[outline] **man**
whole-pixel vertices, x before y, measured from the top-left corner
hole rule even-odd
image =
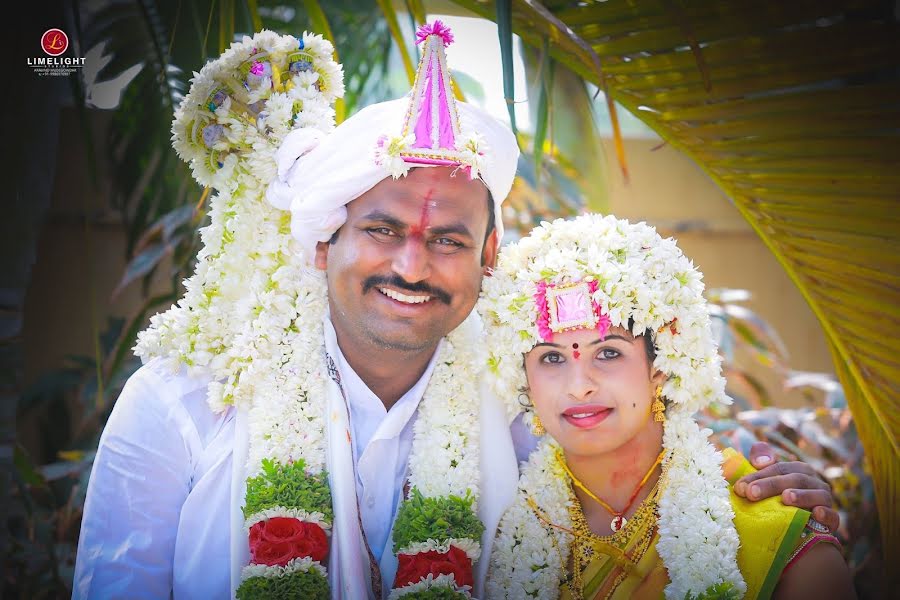
[[[176,119],[175,142],[201,182],[219,189],[196,275],[188,282],[186,298],[143,333],[137,350],[147,362],[126,385],[101,439],[86,503],[75,577],[75,597],[248,597],[262,595],[274,585],[296,586],[297,594],[347,598],[386,597],[391,588],[472,585],[479,596],[497,521],[514,494],[517,476],[514,436],[521,455],[532,441],[519,427],[511,433],[499,402],[478,388],[478,324],[471,312],[502,237],[500,205],[511,187],[519,151],[510,129],[477,108],[453,101],[442,48],[453,38],[439,22],[419,31],[425,48],[411,97],[367,107],[325,136],[316,127],[314,104],[338,96],[339,84],[322,40],[284,41],[265,32],[232,48],[216,65],[204,67]],[[785,464],[760,471],[755,499],[795,491],[798,506],[820,506],[817,518],[835,526],[828,489],[805,465]],[[266,195],[273,207],[290,210],[291,240],[278,211],[261,208],[260,189],[271,181]],[[278,118],[288,118],[293,131],[285,135]],[[273,161],[266,149],[272,140],[279,145]],[[233,71],[241,85],[228,85]]]

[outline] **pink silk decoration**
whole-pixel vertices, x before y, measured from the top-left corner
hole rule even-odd
[[[585,307],[585,301],[573,296],[574,294],[564,292],[556,297],[555,304],[558,320],[563,322],[579,320],[586,316],[591,309],[597,317],[597,322],[595,326],[599,333],[601,339],[605,339],[611,326],[611,321],[600,305],[591,298],[590,302],[591,308]],[[534,298],[537,311],[536,322],[539,334],[544,341],[548,342],[552,341],[553,333],[550,324],[550,308],[547,296],[547,289],[557,286],[541,281],[537,281]],[[596,279],[587,283],[591,296],[597,291],[598,285]]]
[[[415,141],[412,148],[455,150],[455,138],[452,125],[452,119],[448,104],[447,93],[437,60],[436,53],[432,53],[425,72],[426,80],[415,129]],[[439,135],[436,146],[431,138],[434,119],[437,119]],[[433,115],[433,107],[432,96],[436,86],[438,92],[437,113]],[[427,43],[441,43],[436,39]]]

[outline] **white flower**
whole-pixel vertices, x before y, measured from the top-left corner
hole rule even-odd
[[[457,144],[460,163],[470,168],[470,177],[474,179],[478,178],[487,165],[487,157],[490,153],[487,144],[482,136],[476,132],[464,132],[461,139]]]
[[[273,565],[273,566],[253,564],[243,567],[241,574],[242,581],[252,577],[264,577],[268,578],[281,577],[296,572],[306,572],[312,570],[318,571],[322,576],[327,577],[327,572],[324,566],[308,557],[293,559],[283,566]]]
[[[421,592],[426,591],[432,588],[448,587],[456,591],[464,594],[467,598],[471,598],[470,590],[470,586],[458,586],[453,575],[444,574],[436,576],[430,574],[416,583],[392,590],[388,600],[396,600],[406,595],[416,592]]]
[[[331,530],[331,523],[327,521],[322,513],[316,511],[309,512],[293,508],[277,507],[273,507],[268,509],[255,513],[245,520],[245,528],[248,532],[257,523],[278,517],[294,518],[300,521],[317,525],[327,532]]]
[[[442,554],[449,552],[450,546],[454,546],[465,552],[470,560],[474,563],[481,556],[481,546],[478,541],[467,538],[450,538],[441,543],[433,539],[429,539],[422,542],[417,542],[400,549],[397,554],[405,554],[410,555],[425,552],[433,551]]]
[[[407,151],[415,141],[415,136],[411,134],[406,136],[392,136],[394,137],[383,136],[379,139],[374,150],[374,157],[375,163],[384,167],[391,176],[395,179],[406,175],[411,166],[403,160],[401,154]]]

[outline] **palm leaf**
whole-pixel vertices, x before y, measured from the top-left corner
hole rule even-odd
[[[399,51],[410,86],[414,83],[416,70],[407,45],[407,39],[400,27],[398,17],[393,5],[389,0],[377,0],[378,5],[382,12],[388,25],[395,44]]]
[[[513,40],[512,35],[512,0],[498,0],[496,4],[495,16],[498,27],[498,34],[500,46],[501,60],[503,71],[503,85],[504,97],[507,107],[513,132],[517,132],[516,118],[515,114],[514,79],[512,53]]]
[[[547,138],[550,98],[552,92],[554,77],[554,64],[550,61],[549,46],[546,39],[540,53],[540,58],[538,62],[538,101],[536,109],[536,123],[533,144],[533,154],[535,169],[539,184],[545,142]]]
[[[545,36],[550,38],[552,55],[587,80],[607,88],[610,95],[697,162],[727,194],[798,287],[822,325],[866,451],[876,490],[887,564],[900,558],[900,521],[894,508],[900,501],[900,320],[900,268],[895,249],[900,246],[900,175],[900,30],[892,3],[869,0],[828,0],[692,2],[611,0],[593,3],[570,0],[549,0],[543,5],[603,60],[604,76],[599,78],[594,61],[568,36],[558,35],[558,25],[521,3],[512,3],[512,27],[528,44],[539,48]],[[460,4],[490,19],[496,15],[490,1],[458,0]]]

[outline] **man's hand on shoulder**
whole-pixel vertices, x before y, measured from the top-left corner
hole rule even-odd
[[[840,525],[840,515],[832,508],[833,502],[830,485],[821,478],[812,467],[801,461],[774,463],[774,452],[766,442],[760,442],[753,445],[750,452],[749,461],[758,471],[741,478],[735,483],[734,488],[736,494],[749,500],[756,501],[780,495],[784,504],[810,510],[814,519],[827,527],[834,533]]]

